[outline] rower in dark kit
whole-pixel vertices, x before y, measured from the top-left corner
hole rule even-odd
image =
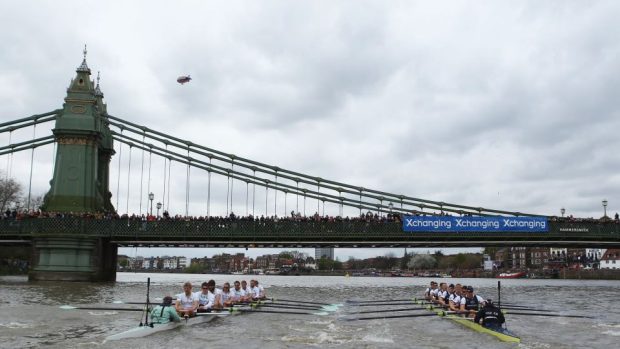
[[[505,318],[503,314],[499,308],[494,305],[491,299],[488,299],[485,304],[483,308],[478,311],[474,319],[474,322],[479,323],[482,321],[482,325],[486,327],[497,328],[501,328],[501,325],[505,322]]]

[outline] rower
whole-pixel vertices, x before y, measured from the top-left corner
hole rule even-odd
[[[199,306],[196,312],[210,312],[213,306],[214,302],[214,295],[209,292],[208,282],[203,282],[201,285],[201,291],[195,293],[198,298],[199,302]]]
[[[424,295],[425,299],[428,301],[433,301],[436,293],[437,288],[437,284],[435,281],[431,281],[430,283],[430,287],[425,290]]]
[[[467,317],[474,317],[478,311],[481,305],[484,305],[484,299],[476,295],[472,286],[464,286],[463,289],[464,297],[461,298],[461,306],[460,311],[468,312]]]
[[[194,316],[199,304],[198,298],[192,291],[192,285],[189,281],[185,282],[183,286],[184,292],[179,294],[176,296],[177,300],[176,305],[176,310],[179,314],[183,316],[188,317]]]
[[[505,323],[505,318],[501,310],[493,304],[492,300],[488,299],[485,304],[483,308],[478,311],[475,317],[474,322],[479,323],[482,319],[482,325],[486,327],[495,328],[501,328],[501,324]]]
[[[244,291],[245,291],[246,295],[246,301],[251,301],[251,298],[252,290],[250,286],[245,280],[242,280],[241,282],[241,286]]]
[[[251,296],[252,294],[252,299],[255,300],[265,299],[265,294],[263,286],[259,286],[259,282],[256,280],[251,280],[252,291]]]
[[[172,296],[164,296],[162,304],[155,306],[151,311],[151,319],[152,323],[163,324],[168,323],[172,321],[180,323],[181,319],[172,305]]]
[[[438,289],[437,294],[435,301],[438,304],[443,307],[447,307],[449,303],[449,296],[447,283],[443,282],[441,282]]]
[[[222,303],[224,307],[229,307],[233,305],[234,303],[234,295],[231,291],[230,288],[230,284],[226,281],[223,285],[221,296],[221,303]]]
[[[459,311],[461,307],[462,290],[462,286],[459,282],[455,285],[450,285],[455,287],[454,288],[454,292],[450,295],[449,302],[449,310],[452,311]]]
[[[214,280],[212,279],[207,282],[209,291],[213,300],[213,309],[220,309],[223,307],[223,303],[221,299],[222,292],[220,289],[216,288],[216,284]]]
[[[246,300],[246,294],[245,290],[241,288],[241,284],[238,280],[234,282],[234,288],[230,291],[233,295],[233,301],[236,303],[245,302]]]

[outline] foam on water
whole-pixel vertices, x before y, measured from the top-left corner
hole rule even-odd
[[[365,336],[362,339],[363,342],[380,343],[394,343],[394,339],[390,338],[379,336],[375,334],[369,334]]]
[[[11,322],[9,323],[0,323],[0,327],[8,328],[12,329],[31,328],[34,326],[31,324],[16,322]]]
[[[89,315],[98,316],[106,316],[115,315],[119,313],[116,311],[107,311],[97,312],[89,311],[88,313]]]

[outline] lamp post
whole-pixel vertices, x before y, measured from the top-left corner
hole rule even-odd
[[[156,205],[157,211],[157,218],[159,218],[159,210],[161,209],[162,205],[161,201],[160,203],[159,201]]]
[[[604,210],[604,216],[602,217],[606,218],[607,217],[606,212],[606,208],[608,204],[608,202],[605,198],[602,202],[602,203]]]
[[[154,195],[152,192],[150,193],[149,193],[148,197],[150,201],[150,215],[152,216],[153,205]]]
[[[560,211],[561,211],[561,215],[563,218],[566,210],[565,209],[565,208],[562,207]]]

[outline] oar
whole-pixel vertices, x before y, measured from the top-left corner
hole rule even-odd
[[[144,311],[144,309],[128,308],[120,308],[98,307],[79,307],[68,305],[63,305],[58,308],[65,310],[94,310],[115,311]]]
[[[288,305],[268,304],[263,304],[256,306],[252,306],[255,307],[269,307],[276,308],[289,309],[308,310],[322,310],[322,308],[320,307],[299,306],[293,306],[295,305],[288,306]]]
[[[399,302],[401,303],[367,303],[354,305],[358,307],[374,306],[378,306],[395,305],[399,305],[418,304],[431,304],[435,305],[432,303],[423,303],[411,302],[405,303]]]
[[[374,303],[392,302],[411,301],[415,300],[415,298],[409,298],[407,299],[399,299],[379,300],[346,300],[345,303],[350,304],[355,304]]]
[[[425,313],[423,314],[415,314],[395,315],[391,315],[372,317],[342,317],[338,319],[344,321],[366,320],[382,319],[401,318],[423,317],[437,316],[441,316],[443,314],[429,313]]]
[[[270,300],[274,302],[280,302],[299,303],[304,304],[323,305],[335,305],[333,304],[317,302],[300,301],[296,300],[279,299],[275,298],[268,298],[268,300]]]
[[[376,313],[385,313],[392,312],[413,311],[418,311],[427,310],[424,308],[404,308],[402,309],[382,309],[378,310],[360,311],[350,311],[347,313],[352,314],[357,314]]]
[[[298,312],[289,312],[279,311],[265,310],[259,309],[261,310],[256,310],[242,309],[235,308],[231,309],[232,314],[233,313],[237,312],[244,313],[265,313],[282,314],[303,315],[327,315],[327,313],[320,313]]]
[[[521,312],[517,313],[509,312],[511,313],[506,313],[511,316],[513,315],[532,316],[556,317],[579,318],[585,318],[594,319],[594,317],[582,315],[572,315],[552,314],[533,313],[527,312]]]
[[[540,309],[536,308],[522,307],[503,306],[499,309],[505,310],[509,310],[528,311],[548,312],[552,312],[553,310]]]

